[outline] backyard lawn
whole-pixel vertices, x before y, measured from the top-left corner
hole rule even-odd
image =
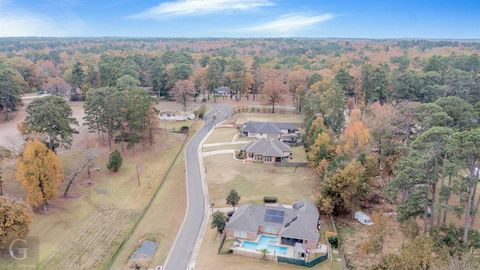
[[[207,179],[210,199],[216,207],[226,207],[225,199],[231,189],[237,190],[241,196],[241,204],[252,202],[261,203],[264,196],[276,196],[281,203],[291,203],[297,200],[305,199],[315,200],[318,187],[318,181],[311,168],[276,167],[272,164],[250,163],[234,160],[231,154],[221,154],[204,158],[204,164],[207,171],[206,175]]]

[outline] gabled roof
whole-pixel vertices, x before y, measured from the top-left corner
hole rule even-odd
[[[291,220],[287,222],[285,226],[280,233],[282,237],[312,240],[316,240],[320,237],[317,230],[311,230],[311,228],[317,228],[318,221],[319,217],[318,210],[315,205],[310,202],[304,200],[296,203],[293,206],[296,211],[296,217]]]
[[[290,146],[277,139],[262,138],[258,140],[250,142],[240,149],[247,152],[253,152],[253,153],[265,156],[284,157],[288,157],[291,152]]]
[[[282,130],[297,130],[299,129],[292,124],[290,123],[263,122],[259,122],[249,121],[244,124],[242,128],[242,132],[249,133],[275,134],[279,134]]]
[[[291,209],[281,206],[272,206],[249,204],[241,206],[237,209],[228,222],[226,228],[231,230],[258,233],[259,226],[279,227],[281,231],[279,235],[283,237],[316,241],[319,237],[317,226],[319,215],[318,211],[314,204],[307,200],[303,200],[293,204]]]

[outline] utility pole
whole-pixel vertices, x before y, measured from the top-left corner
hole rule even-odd
[[[136,169],[137,181],[139,188],[140,186],[140,175],[139,168],[138,164],[136,164]]]

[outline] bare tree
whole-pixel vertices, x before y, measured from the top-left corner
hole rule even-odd
[[[89,179],[91,175],[90,172],[90,167],[94,164],[96,159],[98,158],[99,154],[98,150],[94,149],[88,149],[84,160],[81,162],[79,167],[72,173],[70,177],[66,188],[64,192],[64,197],[67,197],[68,192],[70,188],[74,181],[80,173],[86,169],[87,169]]]
[[[183,105],[184,109],[184,111],[186,111],[188,102],[190,97],[193,97],[195,94],[195,87],[193,81],[189,79],[185,79],[187,80],[180,80],[176,82],[172,90],[172,93],[175,100]]]
[[[262,94],[262,100],[265,105],[269,105],[272,106],[272,113],[276,112],[275,111],[275,105],[280,104],[284,102],[285,95],[287,91],[287,87],[284,82],[278,79],[272,78],[267,80],[264,84]]]
[[[47,81],[43,87],[47,92],[53,95],[62,96],[67,96],[69,95],[72,88],[69,84],[65,82],[62,78],[58,77],[51,77],[53,78],[48,78]]]

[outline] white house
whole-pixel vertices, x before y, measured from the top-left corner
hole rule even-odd
[[[161,112],[159,116],[160,120],[175,121],[182,121],[191,120],[195,119],[195,115],[192,113],[179,113],[171,111],[164,111],[166,112]]]

